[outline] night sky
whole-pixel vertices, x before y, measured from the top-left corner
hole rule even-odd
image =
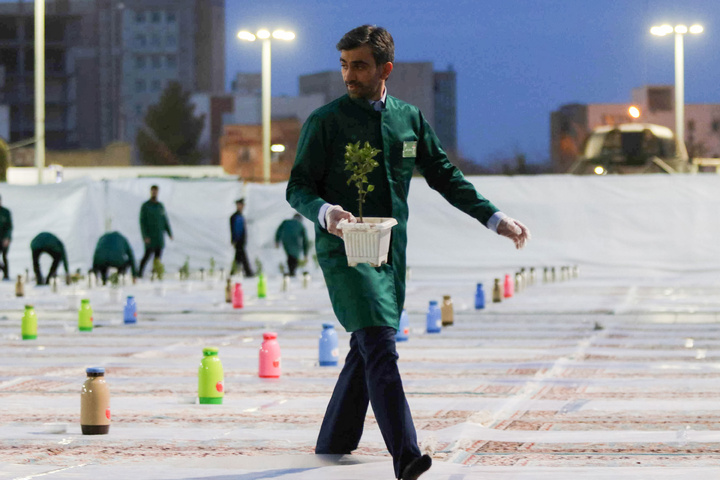
[[[629,103],[632,88],[648,84],[674,84],[674,38],[650,36],[650,26],[663,23],[700,23],[706,28],[702,35],[688,35],[685,40],[686,103],[720,103],[720,0],[479,0],[443,1],[431,0],[394,1],[296,0],[226,0],[227,50],[227,82],[238,72],[260,72],[260,45],[237,40],[234,35],[241,29],[256,30],[260,27],[290,29],[298,35],[292,43],[274,42],[272,55],[273,95],[298,95],[298,75],[339,68],[339,55],[334,46],[345,32],[366,22],[388,28],[396,42],[396,61],[433,61],[436,70],[445,70],[450,63],[458,74],[458,142],[463,155],[482,163],[524,152],[533,163],[549,159],[549,113],[564,103]]]

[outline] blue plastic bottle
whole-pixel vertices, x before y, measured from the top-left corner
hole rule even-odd
[[[319,362],[320,366],[337,366],[339,357],[338,342],[338,338],[333,324],[328,323],[324,323],[322,332],[319,341]]]
[[[482,283],[477,283],[477,285],[475,297],[475,309],[484,309],[485,307],[485,296]]]
[[[407,341],[409,340],[409,321],[407,311],[403,308],[399,322],[399,326],[398,330],[396,334],[396,342]]]
[[[136,303],[133,296],[128,296],[126,304],[124,307],[124,324],[135,324],[137,321],[137,308]]]
[[[439,307],[437,301],[433,300],[429,302],[429,306],[427,316],[427,333],[440,333],[442,324],[441,321],[441,312]]]

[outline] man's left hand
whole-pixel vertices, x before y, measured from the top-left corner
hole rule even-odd
[[[531,239],[531,235],[529,229],[520,222],[509,217],[504,217],[497,226],[497,233],[510,239],[514,242],[517,249],[523,248],[527,241]]]

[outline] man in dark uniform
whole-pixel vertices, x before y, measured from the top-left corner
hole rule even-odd
[[[2,200],[0,196],[0,252],[2,256],[0,267],[3,271],[3,280],[9,280],[9,266],[7,257],[10,243],[11,242],[13,225],[10,211],[6,208],[2,206]]]
[[[254,274],[250,265],[245,249],[247,238],[247,231],[245,219],[243,215],[244,205],[244,199],[241,198],[236,201],[236,212],[230,218],[231,242],[235,249],[235,256],[233,266],[231,271],[231,275],[235,273],[236,269],[241,266],[245,277],[252,277]]]
[[[51,279],[56,276],[57,269],[62,260],[66,276],[66,284],[70,281],[68,263],[65,247],[58,237],[48,232],[42,232],[33,238],[30,245],[32,253],[33,267],[37,285],[49,284]],[[39,259],[42,253],[47,253],[52,257],[53,261],[46,279],[43,279]]]
[[[111,232],[102,235],[98,241],[94,252],[93,261],[93,270],[96,274],[100,274],[104,286],[107,280],[109,268],[116,268],[121,276],[130,267],[134,279],[137,275],[134,256],[131,246],[125,237],[118,232]]]
[[[419,451],[414,425],[398,369],[395,336],[404,302],[408,207],[407,196],[413,171],[416,167],[431,187],[439,192],[453,205],[497,233],[510,238],[520,249],[530,237],[526,227],[502,213],[476,189],[448,159],[431,127],[417,108],[387,94],[385,83],[393,68],[394,41],[384,28],[365,25],[348,32],[338,44],[342,74],[348,94],[313,112],[303,126],[293,167],[287,188],[287,198],[291,206],[315,224],[317,257],[326,281],[334,311],[341,324],[351,335],[350,350],[326,411],[315,450],[318,454],[348,454],[358,447],[369,401],[393,461],[396,479],[415,480],[431,467],[431,459]],[[367,175],[369,184],[374,186],[363,207],[363,215],[395,218],[398,224],[393,228],[388,263],[377,268],[364,263],[349,268],[338,224],[343,218],[353,223],[358,213],[357,190],[348,184],[348,174],[344,169],[344,154],[348,143],[367,142],[380,152],[375,159],[380,165]]]
[[[305,228],[302,223],[302,215],[296,214],[290,219],[284,220],[277,229],[275,237],[276,249],[281,243],[287,256],[288,274],[294,278],[301,254],[307,259],[309,244]]]
[[[140,223],[141,231],[145,247],[145,253],[140,262],[139,277],[143,276],[145,266],[151,255],[156,259],[160,259],[162,255],[162,251],[164,247],[164,235],[166,232],[171,240],[173,239],[172,233],[167,215],[163,204],[157,200],[159,189],[158,185],[152,185],[150,191],[151,198],[142,205],[140,213]]]

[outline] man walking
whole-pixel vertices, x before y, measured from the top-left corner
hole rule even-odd
[[[231,242],[235,249],[235,255],[233,265],[231,271],[231,275],[235,273],[238,267],[243,267],[243,272],[245,277],[253,277],[254,275],[247,256],[245,249],[247,238],[247,232],[245,219],[243,215],[244,205],[244,199],[242,198],[236,200],[236,211],[230,218]]]
[[[162,203],[158,201],[159,186],[153,185],[150,190],[150,199],[143,204],[140,211],[140,226],[145,248],[144,256],[142,257],[139,269],[139,277],[143,277],[144,267],[152,254],[158,261],[161,257],[164,246],[164,235],[166,232],[171,240],[173,239],[169,221],[164,207]]]
[[[416,433],[398,369],[395,336],[404,302],[408,207],[407,196],[413,171],[416,167],[431,187],[439,192],[452,204],[498,234],[509,237],[520,249],[530,237],[528,229],[520,223],[503,214],[477,191],[449,161],[432,129],[417,108],[389,95],[385,83],[393,69],[394,41],[384,28],[365,25],[346,33],[337,45],[343,79],[348,93],[314,112],[304,124],[286,193],[290,205],[315,224],[317,258],[324,275],[335,314],[345,329],[352,333],[349,352],[326,411],[315,449],[317,454],[348,454],[358,447],[368,405],[371,404],[385,443],[392,456],[396,479],[415,480],[431,467],[431,457],[421,454],[417,444]],[[365,263],[349,268],[338,223],[342,218],[354,223],[357,212],[357,190],[348,185],[348,176],[344,169],[345,146],[360,141],[382,151],[374,158],[380,166],[367,175],[369,184],[374,185],[374,191],[366,197],[363,215],[395,218],[398,223],[392,232],[388,263],[376,268]]]
[[[49,284],[51,279],[55,276],[60,263],[62,260],[66,276],[66,284],[70,282],[68,263],[65,247],[61,240],[53,234],[48,232],[42,232],[33,238],[30,245],[32,254],[33,267],[37,285]],[[46,279],[43,279],[39,260],[42,253],[47,253],[52,257],[53,261]]]
[[[288,271],[290,276],[294,277],[299,262],[299,258],[301,254],[307,259],[309,244],[305,228],[302,223],[302,216],[296,213],[291,219],[287,219],[282,222],[276,232],[275,239],[276,249],[282,244],[284,250],[287,256]]]
[[[101,236],[96,245],[93,257],[93,270],[96,274],[100,274],[104,286],[108,277],[108,270],[111,268],[116,268],[120,276],[130,267],[133,277],[137,276],[133,251],[129,243],[125,237],[118,232],[110,232]]]
[[[9,280],[9,276],[8,251],[12,236],[12,231],[13,227],[11,214],[9,210],[2,206],[2,200],[0,196],[0,252],[2,255],[0,266],[3,272],[3,280]]]

